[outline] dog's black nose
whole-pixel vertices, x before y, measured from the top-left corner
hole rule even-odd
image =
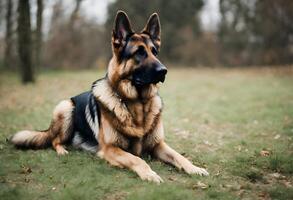
[[[167,73],[167,69],[164,65],[160,65],[162,66],[156,68],[156,74],[158,74],[158,76],[165,76]]]
[[[163,65],[161,64],[155,68],[156,73],[155,71],[157,82],[162,81],[160,82],[164,82],[165,78],[165,76],[167,73],[167,68]]]

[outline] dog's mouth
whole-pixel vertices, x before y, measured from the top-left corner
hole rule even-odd
[[[139,77],[129,76],[131,77],[126,78],[131,81],[132,85],[137,86],[135,87],[140,87],[147,86],[153,84],[158,84],[160,82],[164,83],[163,82],[165,81],[165,77],[163,77],[159,79],[154,79],[152,80],[148,79],[144,79]]]
[[[138,70],[136,71],[134,71],[128,78],[134,86],[139,87],[147,86],[153,84],[157,84],[160,82],[164,83],[165,79],[166,72],[162,73],[157,73],[152,71],[148,71]]]
[[[132,85],[139,86],[143,86],[148,84],[146,83],[139,78],[134,78],[136,79],[133,79],[132,83],[134,84]]]

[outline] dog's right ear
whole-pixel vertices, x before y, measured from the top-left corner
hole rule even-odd
[[[124,11],[119,10],[117,13],[115,20],[114,28],[112,34],[112,43],[114,48],[116,49],[121,47],[125,45],[127,37],[128,37],[133,34],[133,33],[129,19],[127,15]]]

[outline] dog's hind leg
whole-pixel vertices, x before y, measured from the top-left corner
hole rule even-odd
[[[54,137],[53,136],[52,145],[53,147],[56,151],[58,155],[63,155],[68,153],[66,149],[64,148],[64,144],[68,139],[72,133],[73,121],[73,112],[74,106],[71,100],[63,100],[56,106],[53,112],[53,118],[50,129],[49,130]]]
[[[64,100],[59,103],[54,110],[53,114],[53,118],[50,126],[48,130],[40,131],[32,131],[26,130],[18,132],[12,136],[11,141],[14,145],[18,147],[25,148],[39,149],[48,147],[52,144],[53,148],[56,150],[59,155],[66,154],[67,152],[63,146],[63,145],[67,140],[72,132],[72,124],[73,112],[74,106],[71,100]]]
[[[155,147],[154,151],[154,155],[159,159],[167,163],[169,163],[180,169],[183,169],[186,173],[191,174],[197,174],[206,176],[210,174],[204,169],[193,165],[190,161],[180,154],[167,145],[166,143],[162,141]]]

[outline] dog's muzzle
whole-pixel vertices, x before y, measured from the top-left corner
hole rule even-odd
[[[167,69],[163,64],[159,63],[155,63],[150,66],[143,66],[137,69],[133,74],[133,84],[136,86],[143,86],[151,84],[156,84],[160,82],[164,82],[166,74],[167,74]]]

